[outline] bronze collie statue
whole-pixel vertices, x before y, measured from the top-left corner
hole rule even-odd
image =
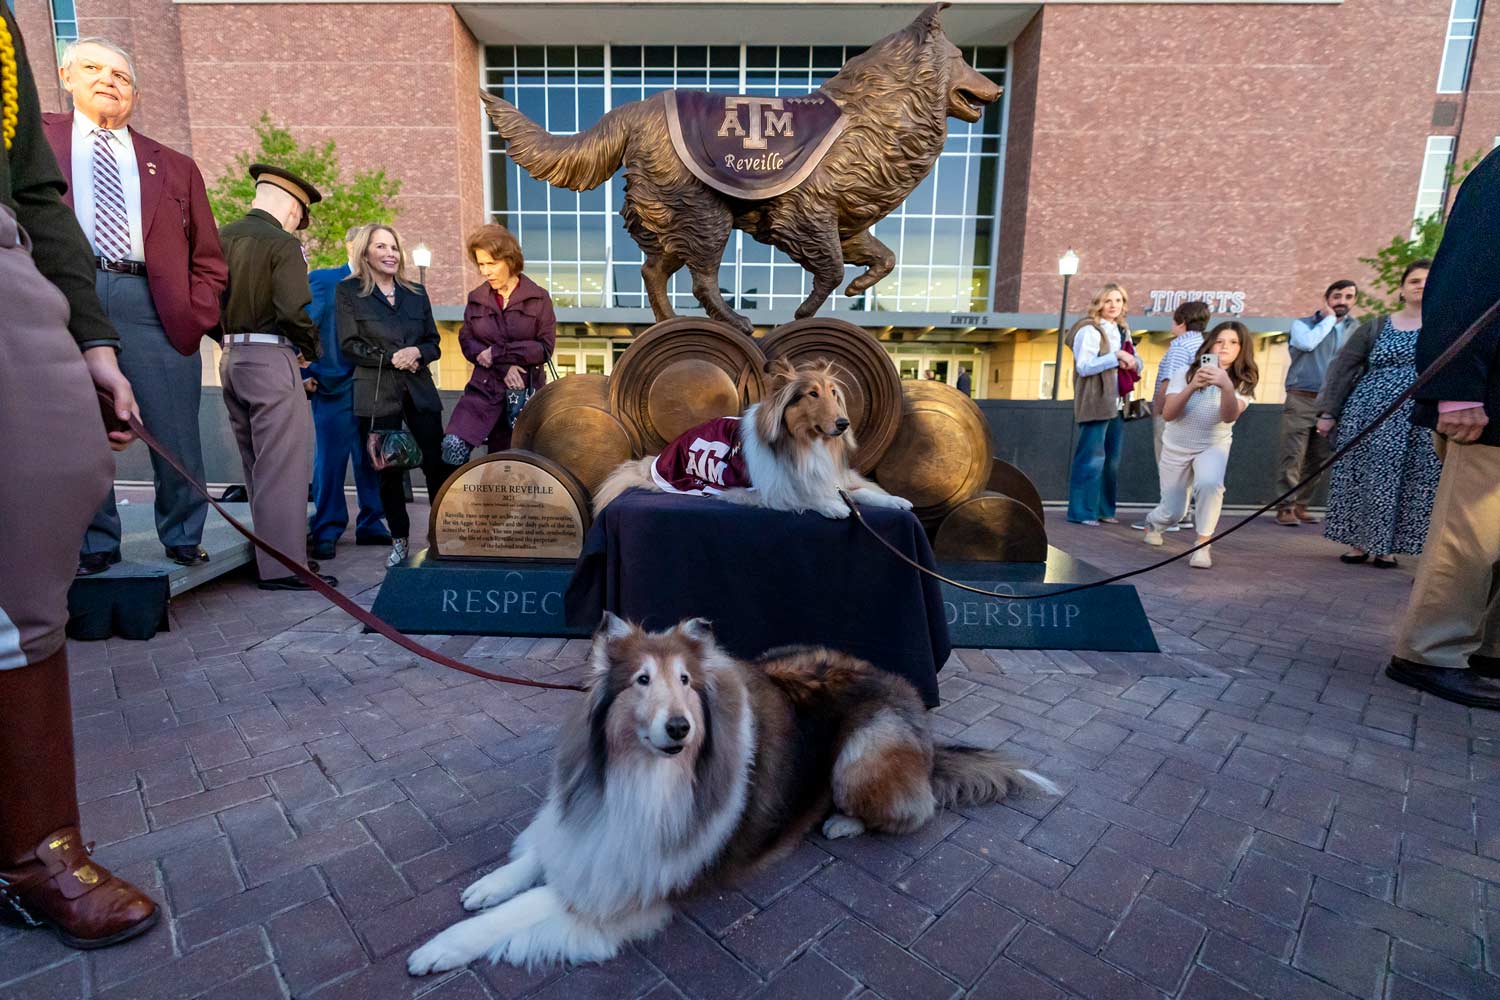
[[[948,116],[974,123],[1000,95],[1000,87],[970,67],[942,29],[938,16],[949,4],[935,2],[909,25],[852,59],[816,93],[805,98],[767,99],[664,93],[611,110],[594,127],[573,137],[552,136],[506,101],[483,94],[487,109],[511,157],[535,178],[571,190],[590,190],[626,167],[624,223],[646,255],[641,273],[657,320],[675,316],[667,289],[670,276],[686,264],[692,276],[694,294],[709,316],[750,333],[750,321],[730,309],[719,292],[718,270],[731,230],[740,229],[784,252],[814,275],[812,291],[796,311],[797,319],[813,315],[842,280],[845,263],[866,267],[844,290],[851,297],[873,286],[894,269],[895,256],[869,229],[904,200],[930,171],[946,140]],[[743,189],[715,180],[712,169],[727,160],[727,169],[755,171],[780,166],[777,142],[806,140],[803,113],[833,115],[816,150],[802,148],[793,187],[784,179],[746,181]],[[693,134],[706,159],[683,156],[684,108],[707,99],[718,103],[709,127]],[[738,143],[745,155],[722,155],[725,143]]]

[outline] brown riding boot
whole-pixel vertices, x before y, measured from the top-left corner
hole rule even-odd
[[[67,946],[84,949],[99,948],[125,941],[148,930],[160,917],[155,903],[133,886],[93,861],[80,833],[66,651],[62,649],[39,663],[0,672],[0,803],[0,906],[31,926],[49,926]]]

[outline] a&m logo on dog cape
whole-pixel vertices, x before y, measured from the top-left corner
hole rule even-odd
[[[676,152],[695,177],[721,193],[737,198],[760,199],[777,196],[797,186],[812,172],[847,123],[841,108],[821,91],[797,98],[715,94],[675,90],[664,95],[669,133]]]

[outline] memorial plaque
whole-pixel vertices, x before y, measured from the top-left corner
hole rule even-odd
[[[446,559],[577,560],[589,522],[589,510],[583,488],[567,470],[551,460],[529,452],[510,450],[481,458],[460,468],[443,486],[432,508],[429,535],[434,557]]]

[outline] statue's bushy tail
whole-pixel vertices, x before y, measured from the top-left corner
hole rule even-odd
[[[638,105],[632,104],[609,112],[592,128],[572,136],[555,136],[530,119],[509,102],[482,92],[487,113],[506,144],[506,153],[533,177],[553,185],[579,191],[592,189],[610,178],[621,165],[633,118],[638,115]]]

